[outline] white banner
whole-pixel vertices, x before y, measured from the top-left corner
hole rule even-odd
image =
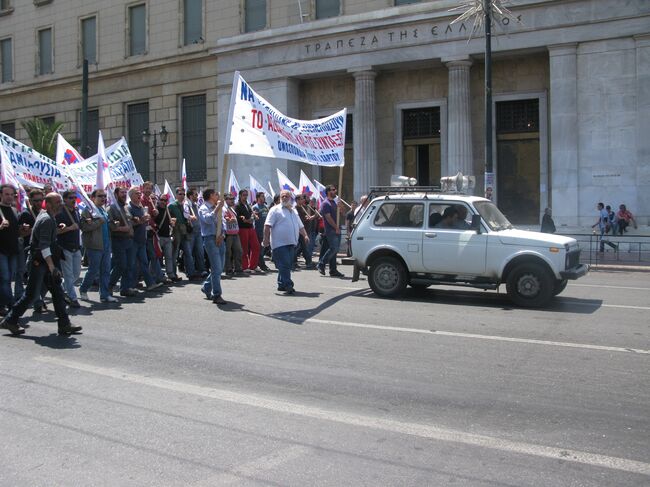
[[[44,184],[51,184],[55,185],[58,192],[66,189],[69,187],[68,177],[57,167],[54,161],[37,152],[32,148],[25,145],[1,132],[0,133],[0,143],[4,149],[13,167],[15,175],[19,182],[26,186],[37,187],[42,188]]]
[[[308,121],[293,119],[284,115],[253,90],[239,74],[235,72],[226,140],[225,153],[243,154],[273,158],[288,159],[321,166],[343,166],[346,122],[346,108],[326,118]]]
[[[109,164],[110,178],[114,186],[120,186],[128,188],[132,186],[142,186],[143,180],[137,170],[126,141],[123,137],[105,149],[106,158]],[[96,184],[98,155],[96,154],[86,159],[68,158],[61,161],[56,161],[60,164],[65,164],[66,170],[82,185],[84,190],[88,193],[92,192]]]

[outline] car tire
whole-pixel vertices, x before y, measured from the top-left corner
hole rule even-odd
[[[568,282],[567,278],[563,280],[556,280],[554,286],[553,295],[556,296],[563,292],[566,287],[568,283]]]
[[[516,266],[509,274],[507,279],[506,286],[507,292],[512,301],[519,306],[528,307],[541,307],[547,304],[553,296],[554,288],[553,280],[549,273],[542,265],[534,263],[525,263]]]
[[[372,290],[378,295],[382,297],[395,297],[401,295],[405,289],[407,284],[407,273],[403,264],[396,257],[379,257],[370,267],[370,271],[368,275],[369,284]]]

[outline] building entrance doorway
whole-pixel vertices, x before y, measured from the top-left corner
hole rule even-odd
[[[499,208],[513,224],[539,224],[540,208],[540,145],[539,122],[539,99],[533,99],[496,102],[497,168],[497,200]]]
[[[403,123],[402,133],[403,137],[402,143],[403,147],[403,171],[405,176],[417,178],[418,185],[429,186],[440,186],[441,170],[440,112],[440,107],[429,107],[404,110],[402,119]]]

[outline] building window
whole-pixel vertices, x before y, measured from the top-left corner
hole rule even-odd
[[[39,50],[38,57],[39,64],[38,69],[38,73],[41,75],[48,74],[53,72],[53,53],[52,32],[52,28],[46,28],[38,31],[38,46]]]
[[[245,0],[245,20],[244,24],[245,32],[251,32],[265,29],[267,24],[266,0]]]
[[[12,138],[15,138],[15,122],[5,122],[0,124],[0,132],[1,132],[8,136]]]
[[[535,132],[539,132],[539,98],[524,100],[516,100],[499,102],[496,106],[497,133],[512,133]]]
[[[395,6],[398,6],[411,4],[416,3],[420,3],[421,0],[395,0]]]
[[[340,0],[315,0],[315,19],[322,19],[335,17],[340,15]]]
[[[12,44],[12,39],[7,39],[0,40],[0,82],[5,83],[13,81],[13,67]]]
[[[183,0],[184,17],[183,18],[183,25],[184,45],[196,44],[203,41],[203,0]]]
[[[55,122],[55,116],[44,116],[46,117],[41,117],[41,120],[44,124],[49,126],[54,124]]]
[[[182,156],[186,161],[187,177],[189,181],[206,180],[206,99],[205,95],[195,95],[182,98]]]
[[[96,17],[92,17],[86,18],[81,20],[81,61],[86,60],[91,64],[97,64],[97,47],[96,24]]]
[[[38,7],[39,6],[43,6],[52,3],[53,0],[33,0],[34,5]]]
[[[82,150],[85,148],[80,147],[82,155],[84,154],[92,155],[97,153],[98,147],[99,123],[99,111],[97,108],[92,110],[88,110],[87,115],[87,130],[86,151]],[[80,141],[82,140],[81,111],[79,111],[79,132],[78,136]]]
[[[440,136],[440,107],[430,107],[428,108],[423,108],[404,110],[403,115],[403,139],[429,138]]]
[[[128,8],[129,52],[129,56],[132,56],[146,53],[146,40],[147,36],[146,29],[146,8],[145,4],[139,4]]]
[[[0,0],[0,16],[8,15],[8,14],[12,13],[13,9],[11,0]]]
[[[144,179],[149,179],[149,146],[142,139],[142,132],[149,129],[149,102],[127,105],[127,135],[129,148],[137,169]]]

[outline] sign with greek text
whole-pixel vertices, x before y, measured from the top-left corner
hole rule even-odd
[[[308,121],[293,119],[284,115],[251,88],[237,71],[234,78],[226,142],[225,153],[242,154],[299,161],[314,165],[332,167],[344,165],[344,153],[346,118],[346,108],[326,118]]]

